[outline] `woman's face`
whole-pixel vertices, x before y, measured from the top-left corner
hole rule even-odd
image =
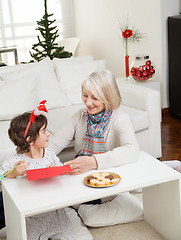
[[[103,103],[99,100],[89,91],[83,90],[82,98],[84,103],[86,106],[89,114],[93,115],[99,113],[105,109],[105,104]]]

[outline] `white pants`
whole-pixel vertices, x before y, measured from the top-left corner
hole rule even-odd
[[[124,223],[135,221],[138,221],[143,219],[143,208],[142,204],[136,197],[129,193],[122,193],[124,194],[117,195],[111,200],[109,199],[105,202],[101,204],[81,204],[78,208],[78,212],[80,216],[85,224],[86,225],[92,227],[100,227],[107,226]]]

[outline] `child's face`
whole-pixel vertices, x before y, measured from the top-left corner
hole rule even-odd
[[[45,126],[44,126],[40,129],[39,134],[35,142],[34,141],[34,146],[38,147],[39,148],[47,148],[48,146],[49,138],[50,134]]]

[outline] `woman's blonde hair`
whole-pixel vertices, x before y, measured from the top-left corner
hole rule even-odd
[[[103,70],[105,71],[97,71],[92,73],[87,79],[83,81],[82,86],[82,95],[84,90],[90,91],[97,99],[105,104],[105,109],[108,110],[112,110],[119,107],[121,103],[121,98],[119,90],[113,74],[108,70]]]

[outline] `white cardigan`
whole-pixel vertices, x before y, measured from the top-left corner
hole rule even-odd
[[[102,154],[98,154],[94,155],[97,161],[98,165],[98,169],[109,168],[134,162],[137,160],[139,149],[133,127],[130,119],[127,113],[116,110],[110,120],[105,130],[104,136],[106,147],[106,152]],[[55,134],[50,138],[50,148],[57,154],[63,150],[64,148],[69,146],[74,139],[74,145],[75,157],[81,149],[83,142],[84,137],[87,129],[87,119],[84,112],[84,109],[82,109],[74,114],[71,120],[65,125]]]

